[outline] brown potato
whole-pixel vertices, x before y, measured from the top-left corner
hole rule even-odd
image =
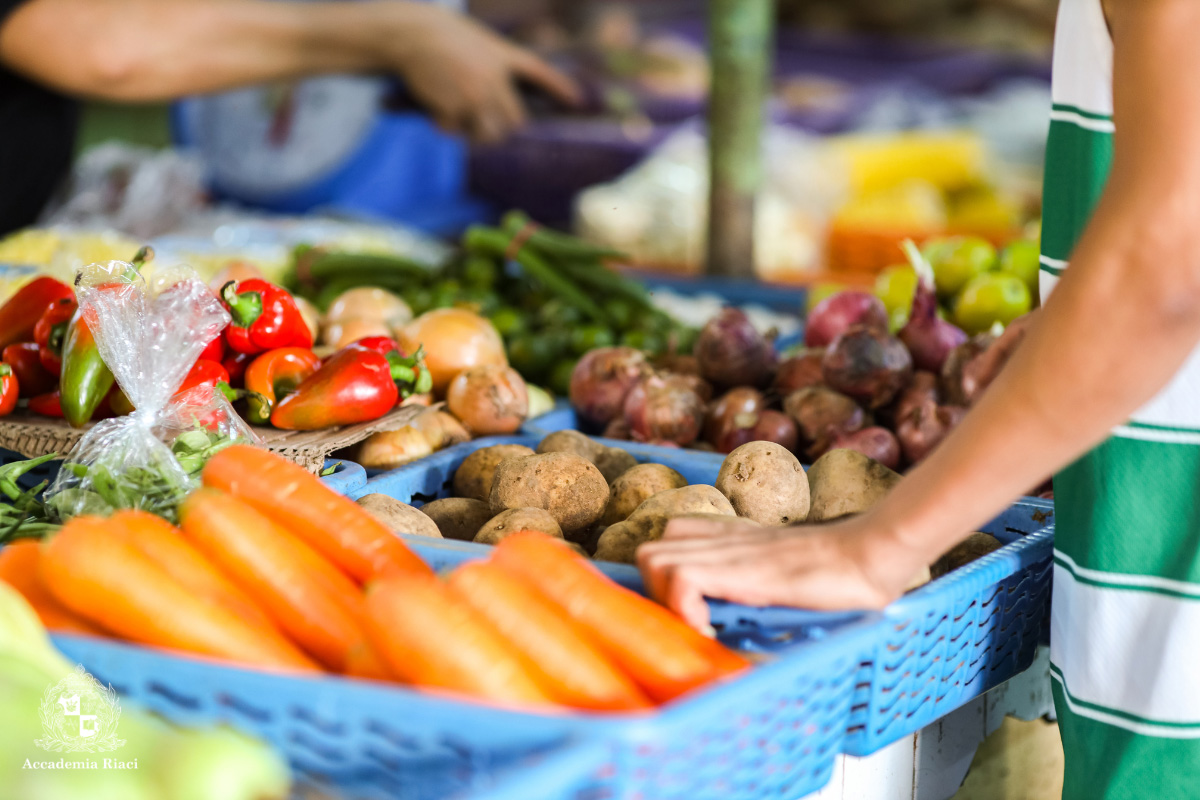
[[[867,510],[886,495],[900,479],[900,475],[857,451],[836,448],[820,457],[810,468],[807,475],[811,493],[811,502],[807,522],[812,523],[828,521]]]
[[[524,445],[504,444],[479,449],[469,455],[456,471],[453,480],[453,492],[459,497],[488,501],[497,467],[503,460],[534,455],[534,451]]]
[[[536,451],[539,455],[554,452],[563,452],[574,453],[594,463],[599,455],[608,448],[576,430],[561,430],[549,434],[538,445]]]
[[[625,472],[612,483],[610,498],[601,521],[605,525],[613,525],[627,518],[646,500],[657,493],[687,486],[687,481],[677,471],[660,464],[640,464]]]
[[[727,498],[714,487],[706,485],[698,484],[657,493],[646,500],[630,515],[629,519],[657,516],[670,518],[698,514],[717,514],[727,516],[736,516],[735,511]]]
[[[477,543],[495,545],[503,539],[515,533],[528,530],[539,531],[558,538],[563,538],[563,532],[554,517],[549,512],[539,508],[511,508],[500,513],[485,523],[478,531],[473,540]]]
[[[980,532],[975,532],[945,553],[931,566],[930,570],[933,578],[940,577],[1002,547],[1002,543],[992,535]]]
[[[468,498],[443,498],[423,505],[418,510],[434,521],[444,538],[465,541],[473,541],[480,528],[492,517],[487,502]]]
[[[669,522],[674,519],[695,518],[757,526],[759,524],[750,519],[738,519],[730,515],[721,513],[690,513],[672,517],[662,516],[647,516],[636,519],[631,518],[608,527],[601,534],[595,546],[595,559],[632,564],[636,563],[636,550],[641,544],[661,539]]]
[[[593,461],[610,485],[622,475],[639,464],[637,460],[629,453],[623,449],[606,447]]]
[[[585,534],[586,530],[600,519],[609,498],[608,484],[594,464],[574,453],[554,452],[505,460],[497,467],[489,501],[493,515],[514,508],[540,508],[552,514],[566,536],[573,539]]]
[[[737,447],[726,457],[718,474],[716,486],[728,499],[739,516],[767,525],[787,525],[804,521],[808,515],[810,503],[809,484],[801,464],[791,452],[775,442],[755,441]]]
[[[359,498],[356,503],[395,533],[403,533],[438,538],[443,537],[435,521],[419,510],[396,499],[380,493],[372,493]]]

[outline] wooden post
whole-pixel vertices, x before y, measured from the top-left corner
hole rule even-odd
[[[710,183],[707,268],[708,274],[748,278],[754,278],[754,251],[753,242],[755,197],[762,181],[761,144],[764,111],[770,77],[774,0],[709,0],[709,29],[711,80],[708,116],[710,159]]]

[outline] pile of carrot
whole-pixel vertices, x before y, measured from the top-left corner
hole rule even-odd
[[[443,580],[377,520],[296,465],[261,449],[235,445],[213,456],[202,473],[202,484],[179,507],[179,528],[143,511],[120,511],[107,518],[77,517],[46,542],[21,541],[0,550],[0,576],[21,591],[52,630],[112,636],[150,646],[192,653],[260,669],[307,673],[331,672],[465,694],[501,704],[619,711],[649,708],[749,665],[743,658],[693,630],[661,606],[612,582],[584,559],[550,537],[530,532],[509,536],[487,561],[467,563]]]

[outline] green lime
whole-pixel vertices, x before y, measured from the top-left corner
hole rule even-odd
[[[615,342],[615,338],[611,330],[605,327],[597,325],[584,325],[573,329],[570,334],[570,346],[575,355],[581,356],[585,353],[593,349],[612,346]]]
[[[969,335],[988,331],[997,321],[1004,325],[1029,311],[1032,305],[1030,291],[1022,279],[1010,273],[1000,272],[990,272],[975,277],[964,288],[955,306],[955,320]]]
[[[526,334],[515,337],[509,344],[507,350],[511,366],[527,379],[536,380],[546,374],[562,354],[562,338],[538,334]]]
[[[1036,240],[1020,239],[1009,243],[1000,254],[997,270],[1010,273],[1022,279],[1033,294],[1037,293],[1039,281],[1039,269],[1040,259],[1039,244]]]
[[[568,396],[570,392],[571,377],[577,362],[576,360],[565,360],[559,362],[553,369],[550,375],[548,382],[549,387],[555,395],[564,396]]]
[[[900,316],[905,319],[910,311],[917,284],[917,275],[912,266],[907,264],[897,264],[886,268],[878,274],[874,287],[874,293],[883,303],[890,317]]]
[[[924,249],[924,254],[931,264],[934,272],[936,285],[939,295],[948,296],[956,294],[975,276],[990,269],[996,261],[996,253],[994,247],[984,239],[977,237],[953,237],[945,239],[939,239],[929,242]]]
[[[501,336],[507,340],[524,331],[526,326],[525,317],[521,312],[509,306],[502,306],[494,311],[490,316],[490,320]]]

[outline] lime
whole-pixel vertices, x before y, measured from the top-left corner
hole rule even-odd
[[[1031,294],[1025,282],[1014,274],[1002,272],[989,272],[975,277],[968,283],[960,295],[955,306],[955,321],[969,334],[985,332],[997,322],[1006,325],[1031,309]]]
[[[585,325],[572,329],[570,336],[570,346],[575,355],[581,356],[585,353],[593,349],[612,346],[615,342],[615,338],[611,330],[603,326],[597,325]]]
[[[917,284],[917,275],[912,266],[907,264],[898,264],[888,267],[880,272],[875,281],[874,293],[883,303],[888,312],[890,318],[894,319],[898,316],[906,319],[911,307]]]
[[[493,312],[490,317],[491,322],[504,339],[509,339],[525,330],[525,317],[520,311],[508,306],[502,306]]]
[[[1038,288],[1040,255],[1038,242],[1034,240],[1020,239],[1009,243],[1007,247],[1001,252],[998,264],[998,270],[1015,275],[1023,280],[1035,296]]]
[[[548,381],[549,387],[555,395],[566,396],[570,394],[570,386],[572,374],[576,364],[576,360],[564,360],[555,365],[551,373]]]
[[[974,276],[991,268],[996,258],[995,249],[990,243],[980,237],[950,237],[952,238],[934,240],[928,243],[923,251],[934,271],[936,287],[939,295],[946,296],[957,294]]]

